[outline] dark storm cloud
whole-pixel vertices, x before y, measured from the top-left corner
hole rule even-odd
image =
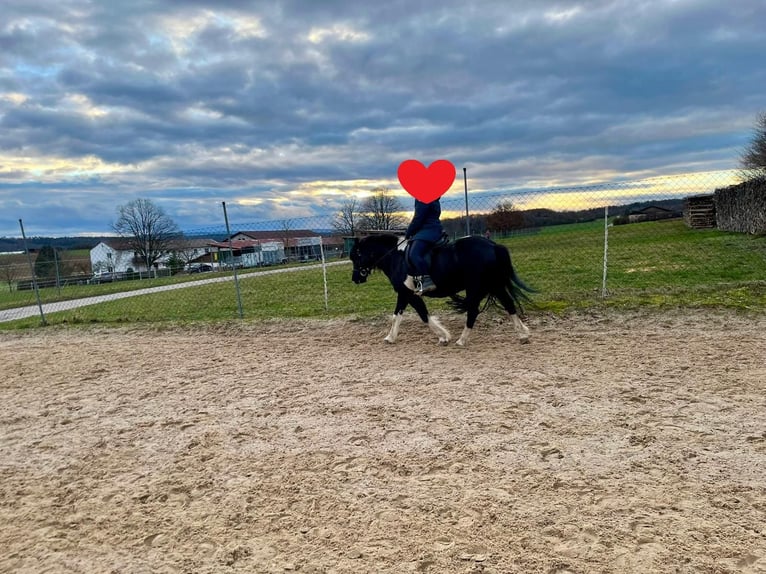
[[[428,162],[443,156],[472,169],[478,189],[499,189],[510,182],[579,180],[608,175],[675,173],[705,165],[718,169],[733,168],[757,112],[763,107],[762,90],[766,77],[760,58],[766,45],[766,6],[759,0],[743,0],[733,5],[710,0],[666,1],[607,0],[590,2],[492,1],[470,4],[456,1],[287,0],[279,2],[157,0],[114,2],[5,0],[0,29],[0,233],[11,233],[20,215],[48,222],[56,229],[104,230],[117,202],[144,195],[161,199],[191,226],[207,219],[208,204],[235,197],[248,215],[269,218],[292,210],[312,215],[338,199],[317,200],[310,194],[312,183],[332,182],[346,191],[344,180],[393,181],[399,162],[412,157]]]

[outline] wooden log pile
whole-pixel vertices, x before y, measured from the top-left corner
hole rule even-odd
[[[720,230],[754,234],[761,234],[766,233],[766,178],[757,178],[732,186],[715,190],[715,204],[717,225]]]
[[[715,195],[710,194],[708,195],[692,196],[685,198],[684,204],[683,217],[687,226],[694,229],[712,228],[716,228],[716,212]]]

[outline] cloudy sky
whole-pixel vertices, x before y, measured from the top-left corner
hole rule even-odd
[[[246,222],[327,214],[346,197],[384,185],[401,192],[395,173],[405,159],[453,161],[460,177],[448,194],[463,193],[462,167],[468,170],[471,191],[496,191],[524,186],[545,187],[735,168],[743,148],[751,139],[757,113],[765,109],[766,4],[761,0],[599,0],[562,2],[542,0],[213,0],[3,0],[0,10],[0,235],[19,236],[19,218],[30,235],[71,235],[109,232],[118,206],[138,197],[152,199],[185,230],[219,224],[224,200],[231,220]]]

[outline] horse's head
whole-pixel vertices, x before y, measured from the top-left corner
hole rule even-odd
[[[372,258],[365,251],[360,243],[359,238],[354,238],[354,243],[350,252],[350,258],[353,264],[352,281],[356,284],[360,284],[366,282],[368,276],[372,270],[373,264]]]
[[[384,233],[354,239],[354,243],[350,252],[350,258],[353,264],[353,271],[352,280],[358,284],[366,282],[368,275],[376,268],[381,269],[388,274],[392,261],[391,254],[396,251],[399,241],[396,235],[389,233]]]

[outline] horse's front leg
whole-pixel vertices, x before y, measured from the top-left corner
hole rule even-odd
[[[447,345],[451,338],[449,331],[443,326],[437,318],[429,314],[423,298],[415,295],[411,294],[409,301],[420,317],[423,322],[427,324],[430,329],[436,334],[440,345]]]
[[[399,330],[402,319],[403,313],[408,303],[408,297],[407,293],[397,291],[398,294],[397,301],[392,319],[392,323],[391,328],[388,334],[383,340],[389,343],[395,343]]]

